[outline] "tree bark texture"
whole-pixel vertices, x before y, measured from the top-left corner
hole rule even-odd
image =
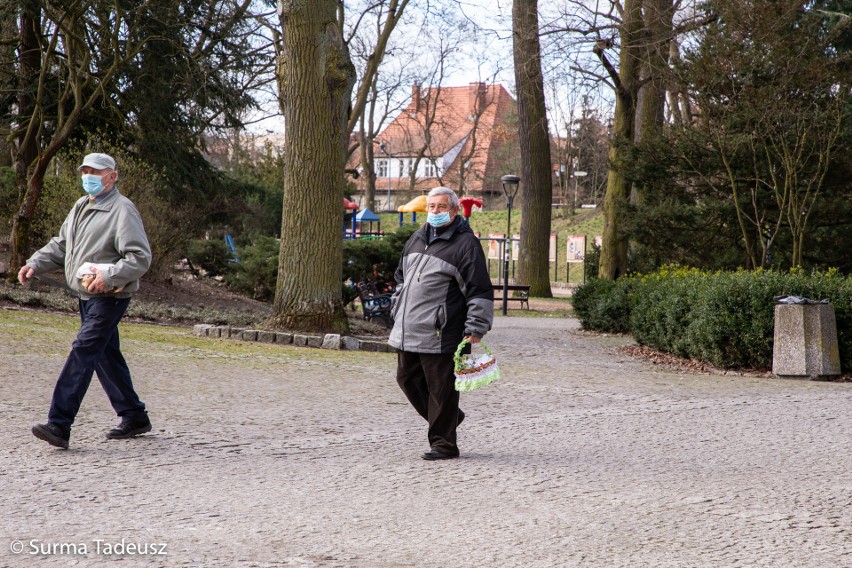
[[[349,332],[342,301],[342,209],[344,160],[347,144],[347,111],[356,73],[344,43],[337,18],[338,1],[322,0],[311,2],[281,0],[278,5],[283,38],[277,72],[279,94],[286,127],[284,150],[285,155],[283,212],[278,276],[272,316],[269,323],[275,328],[320,332]]]
[[[518,96],[519,137],[521,154],[522,214],[518,275],[520,281],[530,286],[530,295],[538,297],[551,297],[549,252],[550,242],[552,197],[550,146],[544,95],[537,13],[537,0],[513,0],[513,49],[516,85]]]
[[[622,229],[622,220],[627,213],[631,186],[623,174],[624,164],[628,157],[629,147],[634,143],[636,106],[642,55],[641,43],[643,25],[640,0],[623,0],[623,19],[620,31],[621,47],[619,57],[619,71],[615,71],[609,63],[603,50],[596,47],[596,53],[607,68],[615,85],[616,101],[613,120],[613,136],[610,147],[607,186],[603,205],[604,227],[599,269],[599,277],[614,280],[628,271],[628,240]]]
[[[13,219],[11,235],[11,263],[9,271],[10,279],[16,278],[18,270],[25,262],[30,250],[30,229],[34,210],[41,192],[41,183],[37,184],[33,191],[28,191],[28,183],[30,168],[38,156],[37,138],[22,130],[16,138],[13,163],[18,194],[16,213]],[[40,65],[40,49],[39,44],[40,26],[40,15],[38,9],[22,11],[19,30],[21,44],[19,59],[20,66],[18,102],[20,117],[32,116],[35,108],[35,92]]]

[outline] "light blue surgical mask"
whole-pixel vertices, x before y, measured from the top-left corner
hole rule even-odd
[[[98,196],[104,189],[102,180],[102,176],[90,174],[82,174],[82,185],[85,192],[91,196]]]
[[[438,214],[430,212],[427,215],[427,223],[433,227],[439,227],[443,226],[447,224],[451,221],[450,215],[448,211],[443,212]]]

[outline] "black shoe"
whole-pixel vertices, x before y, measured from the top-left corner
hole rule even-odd
[[[149,432],[153,429],[146,412],[140,415],[128,417],[123,417],[119,426],[109,431],[105,436],[109,439],[125,439]]]
[[[45,424],[39,424],[32,427],[32,433],[38,438],[49,443],[51,445],[64,449],[68,449],[69,445],[70,433],[66,431],[61,427],[56,424],[49,422]]]
[[[422,454],[422,459],[430,461],[439,460],[455,459],[459,457],[459,452],[450,452],[438,450],[432,450],[429,451]]]

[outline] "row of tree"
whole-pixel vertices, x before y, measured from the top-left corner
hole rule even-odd
[[[834,248],[841,238],[848,238],[850,226],[840,213],[848,210],[850,139],[850,53],[852,4],[847,0],[711,0],[703,3],[683,0],[626,0],[605,3],[565,2],[546,34],[560,42],[561,54],[573,54],[567,63],[591,80],[607,82],[615,96],[610,165],[604,208],[605,228],[599,275],[614,279],[634,268],[652,268],[665,260],[709,267],[757,267],[831,263],[851,266]],[[589,46],[601,64],[594,66],[571,48]]]
[[[635,267],[674,259],[704,265],[766,266],[782,258],[794,267],[808,260],[808,238],[821,242],[821,252],[848,241],[849,99],[850,0],[625,0],[593,3],[577,0],[514,1],[511,19],[521,167],[522,184],[522,258],[519,274],[540,297],[550,295],[547,257],[554,161],[573,164],[584,136],[600,136],[601,123],[581,100],[600,100],[602,91],[615,101],[604,203],[605,227],[600,276],[613,279]],[[245,125],[274,99],[287,129],[282,149],[269,159],[281,174],[262,175],[280,187],[282,238],[272,324],[280,327],[346,331],[340,292],[341,267],[340,208],[346,162],[357,151],[375,192],[374,139],[384,120],[394,113],[395,88],[432,81],[438,87],[460,44],[458,30],[469,23],[443,18],[455,0],[409,0],[278,2],[254,0],[72,1],[29,0],[0,6],[0,133],[9,150],[18,192],[11,239],[13,268],[21,264],[31,248],[32,223],[51,162],[69,145],[81,145],[95,135],[130,152],[162,175],[161,196],[178,212],[192,206],[197,226],[226,221],[251,200],[266,205],[272,192],[260,193],[215,169],[204,157],[206,134]],[[395,33],[431,23],[438,28],[431,64],[420,70],[419,83],[394,56],[413,43]],[[549,119],[566,143],[555,161]],[[554,112],[567,100],[567,121]]]

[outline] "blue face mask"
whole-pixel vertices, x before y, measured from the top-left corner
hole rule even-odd
[[[444,212],[437,214],[429,212],[427,215],[427,223],[433,227],[440,227],[445,225],[450,222],[450,215],[448,211],[444,211]]]
[[[82,174],[82,185],[85,192],[91,196],[98,196],[104,189],[101,176],[89,174]]]

